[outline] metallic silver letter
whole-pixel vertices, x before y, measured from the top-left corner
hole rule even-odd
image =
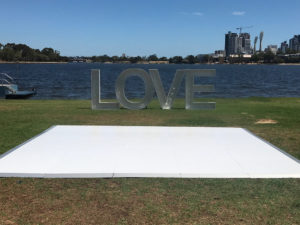
[[[146,107],[151,101],[153,97],[155,91],[153,86],[152,81],[149,75],[145,70],[136,68],[138,69],[129,69],[125,70],[121,73],[117,79],[116,84],[116,96],[118,100],[122,106],[128,109],[136,109],[134,110],[141,109],[146,108]],[[125,82],[127,78],[131,77],[132,76],[137,76],[141,78],[144,81],[145,85],[145,95],[143,99],[139,102],[133,102],[127,99],[127,98],[125,94]]]
[[[114,109],[118,109],[120,108],[119,103],[101,102],[100,93],[100,70],[96,69],[92,69],[91,74],[91,101],[92,109],[105,109],[109,110]]]
[[[194,110],[199,109],[215,109],[215,102],[193,102],[193,96],[194,92],[214,92],[214,85],[195,85],[194,83],[194,79],[196,76],[201,77],[211,77],[215,76],[217,70],[213,69],[186,69],[188,70],[183,70],[185,71],[186,81],[185,85],[186,109]]]
[[[172,105],[180,86],[182,80],[184,75],[184,70],[177,70],[176,72],[169,91],[167,98],[161,81],[161,79],[159,73],[160,72],[156,69],[150,69],[149,72],[152,79],[153,84],[155,88],[160,105],[162,109],[171,109]]]

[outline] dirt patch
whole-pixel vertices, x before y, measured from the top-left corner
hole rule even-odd
[[[255,124],[277,124],[278,122],[278,121],[270,119],[261,119],[257,121],[256,120]]]

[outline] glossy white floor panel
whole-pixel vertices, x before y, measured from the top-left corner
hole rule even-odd
[[[123,126],[56,126],[10,151],[0,156],[0,177],[7,177],[127,177],[183,177],[206,178],[279,178],[300,177],[300,165],[299,161],[255,136],[246,130],[241,128],[176,127],[145,127]]]

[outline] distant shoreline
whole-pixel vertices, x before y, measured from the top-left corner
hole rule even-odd
[[[291,65],[296,66],[300,66],[300,63],[279,63],[275,64],[269,63],[271,64],[265,63],[231,63],[233,64],[227,63],[196,63],[192,64],[186,63],[181,63],[179,64],[194,65],[272,65],[289,66]],[[76,63],[72,62],[48,62],[28,61],[0,61],[0,64],[69,64],[67,63],[74,64],[85,64],[87,63],[83,62]],[[145,61],[141,62],[133,63],[124,62],[126,63],[119,62],[115,63],[111,62],[92,62],[86,64],[88,64],[96,63],[107,64],[138,64],[142,65],[161,64],[170,65],[174,64],[175,65],[177,63],[161,63],[160,61],[156,62],[155,61],[147,62],[143,62]]]
[[[0,64],[65,64],[69,62],[45,62],[29,61],[0,61]]]

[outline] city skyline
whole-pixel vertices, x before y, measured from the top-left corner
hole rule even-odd
[[[254,26],[242,32],[251,33],[251,46],[253,46],[254,37],[259,35],[259,31],[264,31],[265,35],[263,43],[263,49],[269,45],[280,45],[283,41],[287,41],[300,31],[300,24],[290,22],[300,20],[300,16],[297,12],[300,7],[300,1],[290,0],[285,3],[294,7],[282,8],[282,1],[253,1],[249,4],[245,2],[233,0],[224,2],[214,1],[207,2],[203,1],[153,1],[149,3],[141,1],[65,1],[59,1],[43,2],[35,0],[24,1],[10,0],[11,1],[1,0],[1,7],[3,11],[0,16],[1,26],[4,31],[0,38],[0,43],[23,43],[35,48],[51,47],[60,51],[62,55],[71,56],[82,55],[86,56],[99,55],[121,55],[125,53],[130,56],[155,54],[168,57],[176,55],[193,55],[211,53],[217,50],[225,48],[224,35],[229,31],[239,33],[236,29],[241,26]]]

